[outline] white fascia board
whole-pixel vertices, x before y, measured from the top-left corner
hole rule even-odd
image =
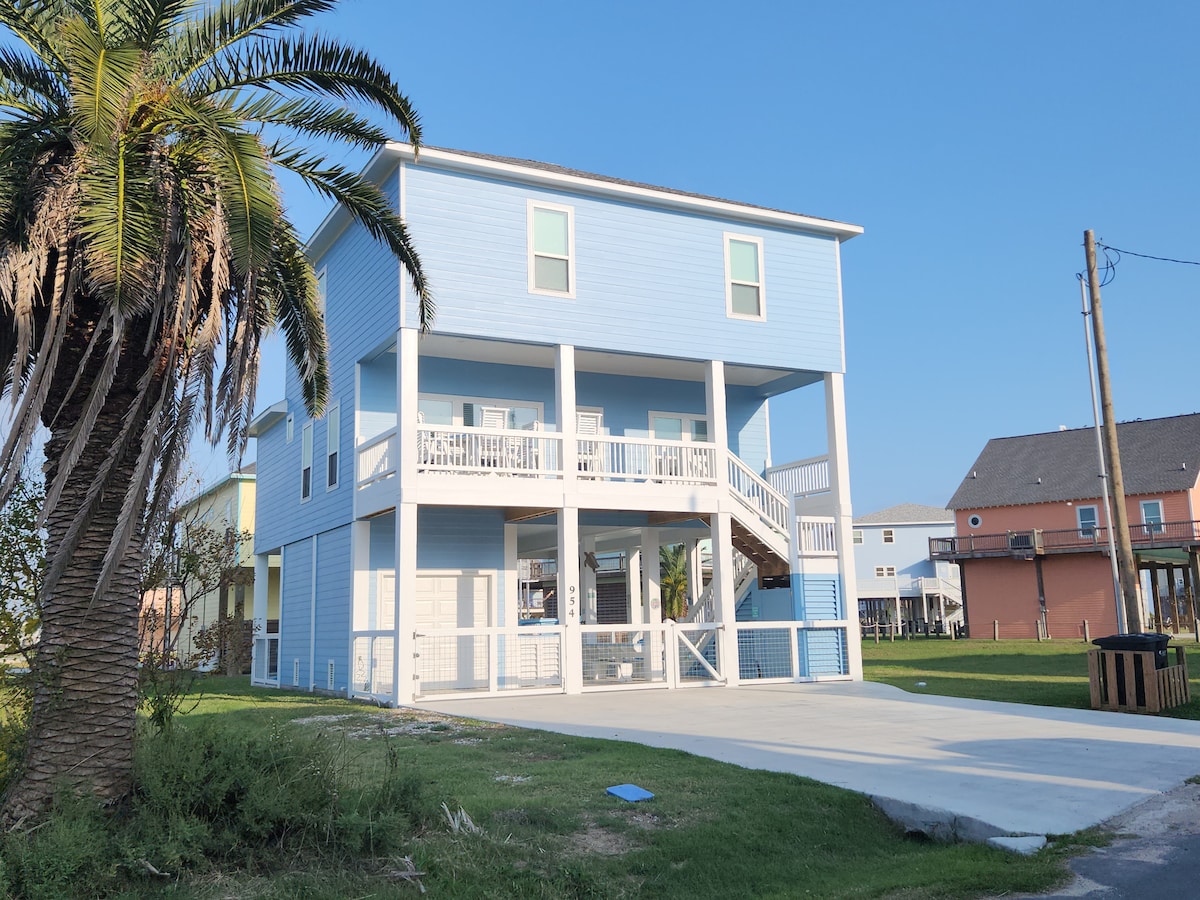
[[[253,419],[247,429],[248,436],[256,438],[286,416],[287,412],[287,400],[277,402],[266,409]]]

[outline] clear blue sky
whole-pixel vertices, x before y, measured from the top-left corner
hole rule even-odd
[[[944,505],[988,438],[1091,424],[1077,273],[1083,268],[1082,233],[1087,227],[1112,246],[1156,255],[1200,259],[1197,101],[1200,4],[1091,2],[755,2],[511,2],[405,3],[394,0],[346,0],[321,27],[384,60],[422,114],[427,144],[541,160],[605,174],[861,224],[867,232],[843,247],[851,478],[856,514],[907,501]],[[1103,298],[1119,420],[1196,412],[1200,269],[1124,258]],[[773,452],[776,463],[824,451],[818,389],[772,403]],[[304,233],[311,233],[328,208],[321,200],[288,188],[289,211]],[[260,387],[260,407],[282,398],[282,361],[275,347]]]

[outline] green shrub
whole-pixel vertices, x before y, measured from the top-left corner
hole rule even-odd
[[[383,772],[353,773],[349,745],[343,740],[307,736],[286,724],[264,732],[245,733],[204,723],[194,727],[177,724],[163,732],[143,731],[135,751],[133,791],[121,809],[108,813],[80,800],[67,799],[57,804],[49,819],[32,830],[7,834],[0,843],[0,895],[24,898],[107,895],[130,889],[154,877],[150,868],[177,876],[213,870],[267,872],[322,862],[374,859],[395,852],[431,815],[414,777],[401,772],[397,756],[390,752]]]

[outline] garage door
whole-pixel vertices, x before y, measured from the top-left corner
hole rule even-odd
[[[423,693],[445,690],[487,689],[488,684],[488,637],[484,635],[453,635],[444,633],[451,630],[487,628],[491,623],[493,575],[471,571],[456,572],[418,573],[415,600],[415,625],[418,632],[442,632],[422,638],[418,666],[420,689]]]

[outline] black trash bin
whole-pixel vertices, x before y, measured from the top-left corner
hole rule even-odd
[[[1168,643],[1171,635],[1151,632],[1112,635],[1095,639],[1091,642],[1103,650],[1120,651],[1153,652],[1156,670],[1168,668]],[[1119,704],[1127,705],[1124,666],[1118,665],[1116,669],[1116,697]],[[1145,706],[1145,687],[1140,669],[1135,669],[1135,689],[1136,705]]]

